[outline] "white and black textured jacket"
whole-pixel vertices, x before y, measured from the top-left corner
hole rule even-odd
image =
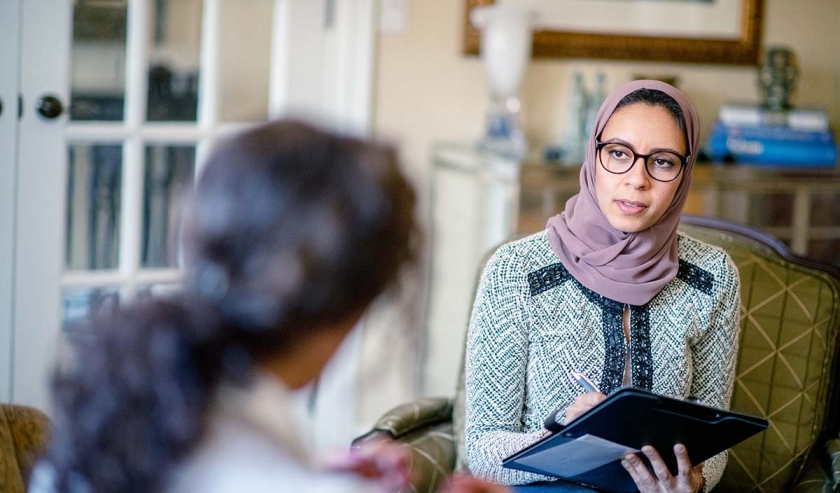
[[[500,247],[486,264],[476,295],[467,340],[466,375],[466,452],[469,468],[474,475],[505,484],[523,484],[552,478],[501,467],[501,460],[544,436],[543,420],[560,406],[568,406],[583,390],[568,377],[571,370],[583,372],[606,394],[622,386],[628,352],[622,322],[624,304],[605,298],[585,287],[571,276],[549,246],[546,230]],[[679,274],[644,306],[630,306],[630,358],[632,385],[666,395],[681,397],[696,396],[708,405],[728,409],[734,380],[739,328],[740,285],[737,270],[730,257],[723,250],[679,233]],[[703,470],[708,492],[719,480],[727,461],[726,451],[706,461]]]

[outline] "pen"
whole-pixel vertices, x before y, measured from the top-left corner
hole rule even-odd
[[[571,378],[575,381],[587,392],[600,392],[595,384],[585,375],[577,371],[571,371],[570,374]]]

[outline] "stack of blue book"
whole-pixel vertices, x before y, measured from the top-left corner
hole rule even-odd
[[[837,145],[825,111],[813,109],[793,109],[782,111],[773,111],[760,106],[730,103],[722,107],[718,118],[710,132],[704,149],[710,160],[771,166],[810,167],[835,167],[838,159]]]

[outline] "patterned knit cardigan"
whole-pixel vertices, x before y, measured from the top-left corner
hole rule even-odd
[[[560,406],[568,406],[582,390],[568,375],[573,369],[588,375],[605,394],[622,386],[627,351],[621,317],[625,305],[594,293],[572,277],[552,251],[544,231],[500,247],[486,264],[475,299],[467,340],[466,379],[466,453],[469,469],[477,476],[505,484],[523,484],[553,478],[501,467],[501,460],[544,436],[543,419]],[[679,273],[653,300],[643,306],[630,306],[630,356],[632,385],[666,395],[682,397],[697,396],[707,405],[728,409],[732,391],[738,340],[740,288],[736,267],[726,252],[682,234],[678,235]],[[727,460],[726,451],[706,461],[703,470],[707,492],[719,481]]]

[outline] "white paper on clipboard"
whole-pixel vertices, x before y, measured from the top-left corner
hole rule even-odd
[[[627,454],[638,453],[640,450],[629,447],[588,434],[556,447],[552,447],[515,460],[520,464],[546,471],[565,477],[573,477],[622,458]]]

